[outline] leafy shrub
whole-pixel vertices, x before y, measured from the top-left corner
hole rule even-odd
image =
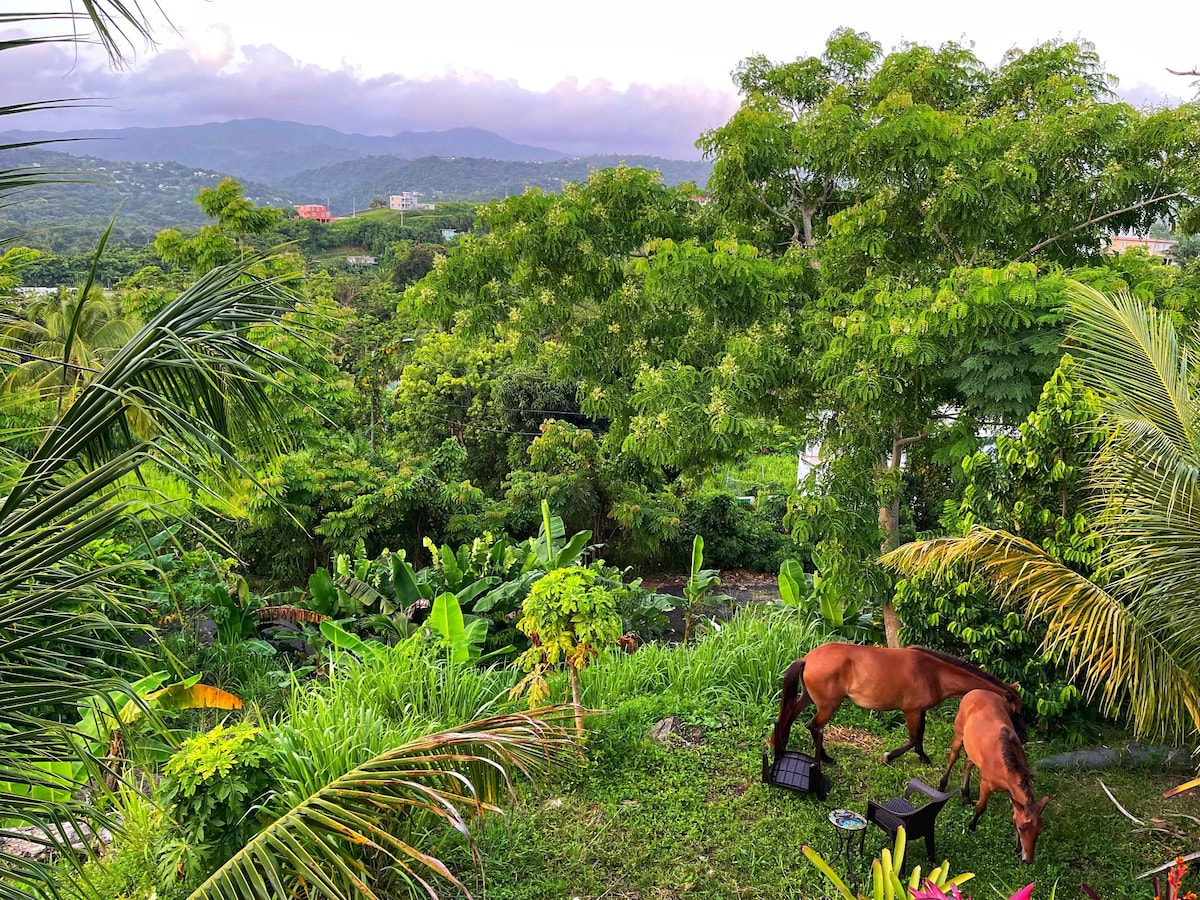
[[[704,534],[706,560],[716,568],[725,570],[740,568],[763,572],[776,571],[781,563],[794,548],[783,530],[781,504],[776,501],[764,501],[763,505],[745,506],[728,493],[701,494],[687,500],[679,532],[681,536]],[[691,542],[678,539],[670,543],[666,563],[678,568],[688,568],[691,552]]]
[[[621,624],[612,594],[598,583],[595,572],[575,566],[553,569],[535,583],[523,605],[523,614],[516,626],[533,640],[533,645],[518,658],[516,665],[530,674],[513,691],[517,694],[528,689],[531,706],[540,706],[549,695],[544,674],[564,662],[567,666],[571,683],[573,701],[576,705],[576,726],[579,737],[583,737],[579,672],[602,648],[614,644],[621,635]]]
[[[670,631],[671,625],[666,614],[675,608],[679,599],[671,595],[657,593],[642,587],[642,578],[636,578],[626,581],[632,569],[622,570],[606,564],[601,560],[592,563],[589,567],[597,573],[598,580],[612,595],[616,609],[621,619],[621,629],[623,634],[635,633],[641,642],[661,637]]]
[[[161,791],[177,830],[176,854],[169,854],[165,859],[167,871],[174,877],[180,866],[189,878],[204,874],[223,863],[260,829],[260,806],[276,783],[271,770],[276,758],[271,743],[264,738],[261,729],[248,722],[242,722],[230,728],[220,725],[208,732],[185,741],[165,767]]]
[[[170,823],[166,814],[158,804],[129,787],[121,787],[115,797],[122,824],[119,839],[103,858],[88,861],[79,874],[64,866],[60,870],[65,897],[80,899],[102,897],[117,900],[182,900],[187,894],[186,885],[159,877],[158,861],[170,834]]]
[[[993,452],[979,451],[961,462],[965,478],[959,502],[947,504],[942,523],[950,534],[965,534],[973,523],[1002,528],[1040,545],[1051,557],[1094,579],[1100,562],[1098,536],[1083,509],[1086,465],[1103,438],[1094,430],[1099,408],[1094,394],[1074,378],[1074,361],[1067,355],[1045,386],[1036,410],[1026,418],[1017,437],[998,436]],[[1084,723],[1093,716],[1065,670],[1040,650],[1047,635],[1044,624],[1027,621],[1017,609],[1003,608],[989,596],[986,586],[970,581],[936,584],[929,578],[899,580],[894,601],[904,623],[902,634],[904,641],[934,647],[972,661],[1004,680],[1019,682],[1026,710],[1044,723],[1067,724],[1070,738],[1082,741]]]

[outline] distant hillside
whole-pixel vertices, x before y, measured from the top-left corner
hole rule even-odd
[[[409,161],[390,156],[372,157],[310,170],[275,182],[283,190],[312,202],[326,203],[336,215],[346,215],[356,208],[361,210],[375,197],[384,197],[403,191],[416,191],[427,201],[450,200],[483,201],[520,193],[529,185],[557,192],[564,181],[586,180],[590,170],[615,166],[621,163],[658,170],[669,185],[690,181],[703,187],[712,171],[708,162],[665,159],[647,156],[613,156],[568,159],[542,163],[470,158],[452,158],[430,157]]]
[[[24,241],[40,247],[60,247],[78,242],[93,243],[114,213],[118,213],[115,237],[135,243],[149,242],[158,230],[177,225],[196,226],[207,221],[194,198],[202,188],[215,186],[226,174],[170,162],[119,162],[34,149],[0,152],[0,169],[20,165],[37,165],[55,174],[68,173],[87,182],[33,187],[21,192],[18,201],[0,208],[0,239],[26,233]],[[264,206],[289,206],[298,201],[285,191],[249,181],[241,182],[249,199]]]
[[[551,161],[565,158],[565,154],[549,149],[518,144],[483,129],[461,128],[437,132],[401,132],[391,136],[346,134],[331,128],[258,118],[189,126],[57,132],[12,131],[0,133],[0,140],[17,142],[50,139],[86,139],[49,148],[55,151],[110,160],[149,162],[171,161],[208,170],[226,172],[239,178],[270,183],[312,169],[373,156],[388,156],[411,160],[426,156],[456,156],[522,161]]]

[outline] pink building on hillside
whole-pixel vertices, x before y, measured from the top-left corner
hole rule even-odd
[[[298,217],[323,222],[330,222],[333,218],[328,209],[323,205],[317,204],[294,205]]]

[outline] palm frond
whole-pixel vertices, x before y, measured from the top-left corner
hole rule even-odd
[[[188,900],[268,900],[292,895],[301,883],[306,896],[328,900],[378,899],[375,867],[382,861],[392,874],[436,900],[439,879],[470,895],[460,879],[441,861],[404,838],[415,817],[440,822],[470,839],[470,821],[495,810],[502,793],[512,794],[515,773],[530,779],[567,759],[575,746],[564,726],[567,710],[551,708],[528,713],[496,716],[410,742],[381,754],[338,778],[281,815],[192,893]],[[373,853],[374,865],[367,867],[361,854]]]
[[[1142,619],[1135,604],[1098,586],[1052,558],[1035,544],[1002,531],[976,526],[965,536],[910,543],[882,557],[880,562],[905,574],[928,574],[938,578],[966,572],[988,585],[999,602],[1017,605],[1026,615],[1044,620],[1048,627],[1046,649],[1065,664],[1090,696],[1097,697],[1109,713],[1127,716],[1137,734],[1182,739],[1200,730],[1200,691],[1194,667],[1186,663],[1182,645],[1174,640],[1175,633],[1159,621]]]
[[[1154,455],[1172,455],[1193,459],[1200,458],[1200,448],[1196,440],[1196,411],[1189,385],[1189,355],[1183,349],[1170,317],[1121,290],[1108,295],[1074,281],[1069,288],[1070,310],[1075,320],[1070,332],[1073,355],[1078,359],[1080,376],[1101,394],[1108,414],[1123,422],[1139,424],[1138,442]]]
[[[206,274],[148,322],[82,386],[26,459],[11,458],[0,481],[0,728],[7,732],[0,746],[0,770],[17,791],[0,792],[0,819],[48,826],[47,841],[56,842],[53,824],[88,815],[62,796],[34,801],[31,791],[44,785],[46,755],[73,756],[92,772],[100,765],[80,742],[72,742],[46,710],[88,702],[112,703],[110,692],[132,696],[123,677],[100,662],[105,656],[130,653],[118,571],[95,566],[80,555],[83,548],[138,512],[163,506],[150,487],[131,485],[130,479],[148,462],[207,495],[211,478],[239,464],[232,448],[250,439],[266,445],[283,440],[277,407],[268,393],[273,368],[286,360],[249,339],[252,329],[279,320],[295,303],[287,281],[254,274],[265,258],[249,256],[237,263]],[[43,872],[37,865],[1,862],[7,877],[34,890]],[[129,424],[134,419],[146,425],[145,435],[135,434]],[[31,736],[25,743],[10,739],[13,732]]]
[[[150,22],[138,2],[121,0],[79,0],[78,7],[75,2],[62,3],[58,9],[7,11],[0,13],[0,26],[39,26],[45,24],[64,25],[59,33],[8,39],[14,47],[50,42],[82,43],[94,41],[103,46],[112,64],[120,64],[126,61],[135,39],[151,43],[152,37]],[[156,1],[152,6],[161,12],[161,7]]]

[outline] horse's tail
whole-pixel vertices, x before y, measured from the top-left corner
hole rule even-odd
[[[783,677],[780,710],[771,739],[772,750],[776,759],[786,750],[792,724],[800,711],[798,700],[799,688],[802,683],[805,666],[805,659],[801,658],[794,661],[785,672]]]

